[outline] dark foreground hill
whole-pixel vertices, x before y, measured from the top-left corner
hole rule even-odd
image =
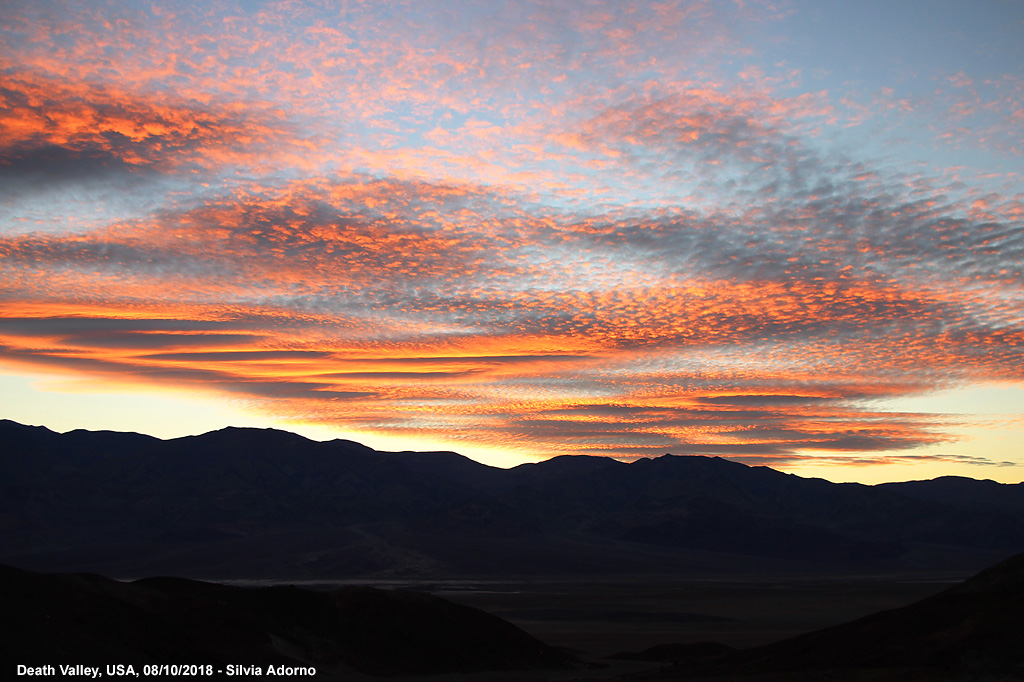
[[[869,486],[831,483],[715,458],[667,456],[628,463],[598,457],[562,457],[503,471],[449,452],[379,452],[350,441],[315,442],[281,430],[229,428],[199,436],[165,440],[129,433],[74,431],[64,434],[0,419],[0,561],[33,570],[97,572],[120,577],[167,574],[204,578],[297,578],[510,576],[925,568],[975,570],[1024,549],[1024,486],[960,479]]]
[[[854,621],[752,649],[737,652],[713,644],[662,646],[630,657],[645,660],[676,660],[672,670],[648,676],[650,680],[850,680],[971,680],[975,682],[1024,679],[1024,554],[1018,555],[940,593],[906,607],[880,612]]]
[[[416,676],[464,673],[459,679],[611,679],[606,671],[578,661],[538,641],[496,617],[425,594],[358,587],[319,592],[292,587],[242,588],[175,578],[151,578],[124,584],[91,574],[46,575],[0,566],[0,599],[4,605],[4,619],[0,623],[0,668],[12,673],[17,667],[133,665],[140,674],[144,665],[181,663],[208,666],[214,679],[240,675],[240,665],[265,677],[269,665],[284,679],[298,678],[294,673],[316,668],[316,678],[353,680],[381,676]],[[896,681],[995,682],[1024,679],[1024,555],[1019,555],[920,602],[756,648],[737,650],[711,643],[661,645],[625,658],[672,663],[668,668],[614,679],[651,682],[732,680],[751,682],[892,682]],[[523,671],[513,677],[482,677],[483,671]]]
[[[317,678],[350,677],[353,672],[369,675],[423,675],[479,671],[555,669],[574,666],[576,662],[497,617],[423,593],[348,586],[328,593],[290,587],[242,588],[175,578],[152,578],[124,584],[93,574],[38,574],[0,565],[0,602],[5,616],[0,621],[0,668],[12,675],[18,665],[34,668],[64,664],[94,666],[133,665],[138,674],[146,664],[185,664],[210,666],[217,680],[229,675],[228,666],[244,666],[265,676],[268,665],[278,670],[316,668]]]

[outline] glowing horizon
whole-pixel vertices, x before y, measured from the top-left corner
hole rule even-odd
[[[0,386],[0,418],[64,428],[119,428],[168,437],[231,425],[274,426],[316,436],[351,438],[381,449],[448,449],[504,466],[559,454],[597,454],[629,459],[670,453],[716,455],[836,480],[880,481],[954,474],[1016,482],[1024,478],[1024,189],[1024,6],[1014,4],[734,2],[335,3],[308,1],[220,3],[7,3],[0,14]]]

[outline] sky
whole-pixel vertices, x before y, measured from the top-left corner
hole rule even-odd
[[[1018,483],[1024,474],[1024,3],[1014,0],[813,0],[496,2],[311,0],[204,2],[6,2],[0,3],[0,417],[65,431],[76,428],[130,430],[170,438],[234,425],[283,428],[319,439],[349,438],[383,450],[452,450],[499,467],[570,453],[609,456],[710,455],[836,481],[878,482],[958,475]]]

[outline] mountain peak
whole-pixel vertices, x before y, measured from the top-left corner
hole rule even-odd
[[[56,434],[56,432],[44,426],[36,425],[27,425],[8,419],[0,419],[0,428],[14,430],[32,431]]]
[[[717,556],[721,565],[748,570],[751,557],[799,568],[886,566],[933,560],[951,568],[975,568],[1024,547],[1024,486],[978,484],[965,494],[941,481],[903,486],[839,485],[711,456],[669,455],[627,463],[594,455],[564,456],[508,469],[494,468],[452,452],[380,452],[343,439],[320,443],[283,430],[231,427],[197,436],[165,440],[125,433],[79,432],[62,434],[5,421],[0,424],[0,500],[4,500],[4,523],[0,525],[0,559],[43,570],[90,570],[118,574],[165,572],[208,576],[314,574],[320,576],[539,574],[630,571],[669,572],[691,565],[694,553]]]

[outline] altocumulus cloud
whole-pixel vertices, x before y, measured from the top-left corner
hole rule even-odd
[[[274,416],[355,429],[504,447],[532,453],[586,452],[631,457],[672,452],[727,455],[779,464],[804,460],[896,461],[917,447],[949,441],[953,418],[877,410],[871,402],[975,382],[1021,380],[1024,196],[1012,177],[966,180],[940,164],[897,165],[824,140],[824,129],[851,130],[872,116],[847,96],[800,85],[800,74],[738,64],[765,47],[744,44],[742,26],[785,26],[786,15],[753,5],[737,14],[721,5],[641,2],[629,13],[612,2],[569,8],[511,3],[501,10],[428,3],[399,19],[373,4],[353,6],[344,19],[330,6],[269,3],[260,11],[171,6],[90,8],[10,7],[2,44],[12,56],[0,63],[0,174],[11,179],[0,245],[0,361],[14,368],[233,395]],[[988,136],[1012,136],[1013,106],[966,106],[968,96],[986,97],[967,76],[947,81],[920,110],[935,113],[948,95],[966,103],[952,114],[929,120],[940,144],[949,128],[984,115]],[[32,227],[54,197],[85,214],[73,191],[99,178],[136,197],[120,215]],[[424,27],[452,30],[469,39],[432,43]],[[988,89],[1016,103],[1012,78]]]

